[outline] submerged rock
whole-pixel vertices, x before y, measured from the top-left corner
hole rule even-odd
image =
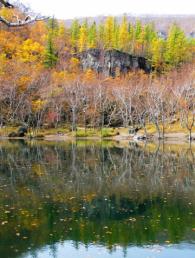
[[[90,49],[75,55],[80,60],[81,66],[83,70],[91,69],[97,72],[98,73],[102,73],[106,75],[106,76],[110,76],[115,77],[118,71],[121,74],[125,74],[130,71],[133,71],[141,69],[148,73],[151,71],[151,66],[147,60],[146,58],[139,56],[134,56],[130,54],[113,49],[109,50],[94,49]]]

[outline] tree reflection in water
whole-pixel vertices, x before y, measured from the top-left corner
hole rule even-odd
[[[0,143],[0,203],[0,253],[7,257],[16,257],[30,250],[36,256],[36,252],[42,247],[49,245],[54,247],[57,242],[72,240],[76,248],[82,243],[87,246],[92,244],[104,246],[113,252],[118,245],[125,249],[130,245],[137,246],[186,242],[192,244],[195,240],[195,175],[194,150],[189,151],[185,146],[168,145],[163,147],[152,144],[142,147],[134,144],[124,147],[119,146],[112,142],[91,142],[83,141],[74,143],[36,142],[15,141],[11,142],[4,141]]]

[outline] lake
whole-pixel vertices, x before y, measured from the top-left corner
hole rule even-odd
[[[15,141],[0,141],[0,257],[5,258],[70,258],[162,258],[195,258],[195,147],[188,144],[161,144],[155,143],[139,144],[130,142],[94,141],[58,142],[14,140]]]

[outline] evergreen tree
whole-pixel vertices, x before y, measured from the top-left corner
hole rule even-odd
[[[114,25],[112,39],[112,47],[115,49],[119,49],[119,30],[120,28],[115,19],[114,20]]]
[[[137,21],[136,22],[134,30],[134,50],[135,54],[139,55],[142,54],[143,46],[144,37],[143,36],[143,30],[141,22],[139,20]]]
[[[78,22],[78,20],[74,20],[71,26],[70,32],[71,34],[71,42],[72,50],[73,52],[77,52],[78,48],[78,42],[79,38],[80,26]]]
[[[103,23],[102,23],[98,26],[97,39],[97,46],[102,49],[105,48],[105,36],[104,38],[105,32],[105,27]]]
[[[58,49],[59,55],[63,55],[64,51],[68,49],[66,48],[70,46],[70,39],[69,34],[70,36],[68,29],[66,28],[64,23],[62,22],[59,23],[59,27],[56,43]]]
[[[120,26],[119,33],[119,49],[120,49],[127,52],[129,51],[129,39],[130,41],[129,32],[129,25],[127,19],[126,15],[125,17],[124,15],[122,22]]]
[[[157,40],[157,33],[156,35],[154,24],[150,23],[146,25],[145,25],[143,30],[142,37],[142,45],[143,43],[142,53],[143,55],[149,58],[150,56],[151,49],[152,43],[156,38]]]
[[[65,32],[66,30],[65,26],[62,22],[57,26],[59,27],[58,32],[58,36],[63,37],[65,36]]]
[[[58,25],[57,21],[53,18],[48,21],[48,31],[47,40],[47,44],[45,52],[45,57],[44,64],[46,68],[52,68],[56,65],[58,58],[57,56],[57,52],[55,48],[55,44],[54,42],[57,36],[58,32]]]
[[[129,52],[134,53],[135,51],[135,29],[133,25],[129,23],[128,27],[129,39],[129,44],[130,44],[129,48]]]
[[[142,26],[141,21],[137,20],[135,26],[135,31],[134,29],[135,33],[135,38],[136,40],[140,40],[142,32]]]
[[[163,39],[159,38],[154,38],[151,43],[150,49],[151,55],[151,62],[153,67],[155,71],[160,72],[163,70],[164,66],[164,61],[165,63],[164,57],[165,45],[165,41]]]
[[[80,28],[78,43],[78,47],[80,53],[81,52],[87,49],[87,45],[88,31],[88,25],[87,20],[85,21],[84,22]]]
[[[167,40],[166,47],[165,59],[169,67],[176,66],[177,66],[188,59],[189,58],[189,54],[187,51],[188,43],[185,34],[178,26],[174,24],[170,29]]]
[[[115,26],[115,22],[113,17],[109,17],[106,19],[104,33],[104,37],[105,47],[106,49],[113,48],[114,38]]]
[[[97,46],[97,32],[96,23],[94,22],[90,27],[88,33],[88,48],[96,48]]]

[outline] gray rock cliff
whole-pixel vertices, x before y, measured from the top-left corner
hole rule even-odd
[[[151,71],[151,67],[149,63],[146,58],[138,56],[134,56],[127,53],[116,50],[115,49],[109,50],[104,51],[99,49],[90,49],[75,55],[80,60],[81,66],[83,70],[91,69],[97,72],[98,73],[102,73],[107,76],[111,76],[115,78],[117,70],[121,73],[119,74],[124,74],[130,71],[133,71],[141,69],[148,73]]]

